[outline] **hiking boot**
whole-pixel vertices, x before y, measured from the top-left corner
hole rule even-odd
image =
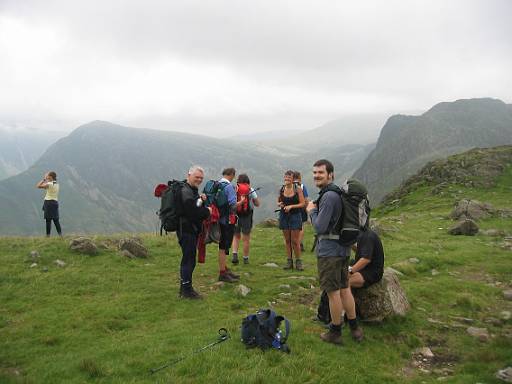
[[[249,263],[249,257],[243,257],[243,263],[244,265],[248,265]]]
[[[231,264],[237,265],[239,264],[238,255],[237,253],[233,253],[231,262],[233,263]]]
[[[238,280],[237,279],[232,277],[231,275],[226,272],[224,273],[219,274],[218,281],[226,282],[229,283],[238,282]]]
[[[354,329],[350,329],[353,340],[357,342],[361,342],[363,339],[363,333],[362,329],[358,326],[358,327]]]
[[[232,277],[234,279],[239,280],[240,278],[240,276],[232,272],[231,270],[227,269],[226,268],[226,273]]]
[[[191,287],[187,288],[184,288],[180,290],[180,297],[186,299],[191,299],[193,300],[202,299],[202,296],[196,291]]]
[[[342,345],[343,343],[341,335],[341,332],[336,332],[329,329],[330,330],[321,334],[320,333],[320,338],[324,341],[330,343],[332,343],[338,345]]]
[[[289,270],[293,269],[293,259],[287,259],[287,265],[284,267],[282,268],[285,270]]]
[[[297,271],[304,271],[303,264],[302,265],[302,260],[300,259],[296,259],[296,263],[295,268]]]

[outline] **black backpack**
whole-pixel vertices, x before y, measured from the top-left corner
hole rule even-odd
[[[259,347],[263,350],[271,348],[277,349],[290,354],[290,349],[286,343],[290,330],[290,324],[289,320],[282,316],[276,314],[276,312],[270,309],[261,309],[255,314],[251,314],[243,319],[241,329],[241,341],[249,348]],[[285,326],[284,333],[279,327],[282,322]]]
[[[329,191],[333,191],[340,195],[342,206],[342,214],[335,226],[332,233],[340,235],[340,243],[345,246],[350,246],[356,242],[358,237],[359,231],[364,231],[368,229],[371,209],[369,203],[367,188],[359,181],[355,179],[348,179],[340,188],[334,184],[330,184],[323,190],[320,193],[317,203],[318,205],[322,195]]]
[[[161,207],[158,213],[161,222],[160,235],[164,229],[167,232],[176,232],[179,228],[180,216],[183,212],[181,195],[181,191],[184,185],[184,181],[172,180],[167,183],[167,188],[162,191],[161,196]]]

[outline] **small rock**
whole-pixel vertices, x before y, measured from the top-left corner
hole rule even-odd
[[[502,311],[500,314],[501,319],[505,320],[506,321],[507,321],[511,319],[511,312],[509,311]]]
[[[32,263],[30,266],[30,268],[34,268],[38,266],[38,264],[36,263]]]
[[[235,288],[235,292],[238,294],[239,294],[244,297],[246,297],[251,291],[251,289],[242,284],[240,284]]]
[[[275,268],[279,268],[279,266],[275,263],[267,263],[263,264],[263,266],[268,267]]]
[[[489,340],[490,338],[489,334],[486,328],[469,327],[468,329],[467,327],[467,331],[470,335],[479,339],[479,341],[485,342]]]
[[[279,286],[279,289],[289,289],[291,288],[289,284],[283,284]]]
[[[508,367],[502,370],[499,370],[496,374],[496,378],[508,383],[512,383],[512,367]]]
[[[59,259],[55,260],[54,262],[57,266],[62,268],[66,266],[66,263],[63,261]]]
[[[505,290],[504,292],[503,290],[503,295],[506,301],[507,300],[512,300],[512,290]]]
[[[475,221],[474,221],[470,219],[463,219],[456,223],[453,227],[449,229],[448,233],[454,235],[462,235],[473,236],[477,234],[479,230],[479,228]]]
[[[416,264],[417,264],[421,261],[417,258],[410,258],[408,259],[409,263]]]
[[[292,296],[292,293],[286,293],[282,292],[278,294],[281,296],[288,296],[286,297]]]
[[[216,290],[221,289],[223,286],[224,288],[225,282],[219,281],[215,283],[211,286],[211,289],[215,289]]]
[[[311,284],[310,287],[310,289],[315,289],[315,286]]]
[[[140,239],[132,238],[127,238],[119,240],[119,250],[127,250],[133,255],[138,258],[146,258],[148,255],[148,250],[142,243]]]
[[[128,258],[132,259],[136,258],[135,257],[131,252],[126,249],[125,249],[121,251],[121,255]]]
[[[48,267],[44,266],[46,267],[44,267],[41,269],[43,273],[44,272],[48,272]]]
[[[427,347],[422,347],[424,348],[420,348],[416,349],[414,353],[422,356],[425,358],[429,359],[434,357],[434,355],[431,350],[431,349]]]
[[[458,316],[450,316],[452,319],[466,323],[470,324],[474,322],[475,320],[471,318],[467,318]]]
[[[30,252],[30,255],[32,259],[38,259],[40,256],[39,252],[35,250],[34,250]]]
[[[435,270],[437,269],[432,269],[431,272],[432,276],[436,276],[439,275],[439,271]]]
[[[79,237],[74,239],[70,241],[69,247],[70,249],[83,254],[91,255],[95,255],[98,253],[98,249],[96,245],[94,244],[90,238],[84,237]]]
[[[498,327],[503,325],[503,321],[499,319],[491,317],[491,318],[486,319],[485,322],[486,323],[490,324],[494,326],[498,326]]]
[[[487,236],[494,237],[501,237],[505,236],[505,232],[501,230],[493,229],[489,229],[487,230],[481,231],[481,233]]]
[[[259,224],[261,227],[270,228],[274,228],[279,226],[279,222],[277,219],[273,218],[268,218],[264,220]]]

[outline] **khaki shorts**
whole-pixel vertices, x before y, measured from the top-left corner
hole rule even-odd
[[[320,285],[321,289],[327,292],[337,291],[336,290],[348,288],[348,257],[318,257],[317,262]]]

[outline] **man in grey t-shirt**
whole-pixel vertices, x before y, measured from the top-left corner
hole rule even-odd
[[[354,300],[348,282],[348,261],[350,257],[350,248],[342,245],[340,241],[339,233],[335,233],[335,226],[342,214],[341,191],[333,182],[334,176],[334,167],[330,161],[324,159],[316,161],[313,167],[314,184],[320,189],[319,199],[314,202],[310,202],[307,209],[317,236],[318,242],[316,246],[317,259],[320,287],[328,294],[331,320],[329,331],[319,335],[324,341],[336,344],[342,344],[341,332],[342,312],[344,307],[346,312],[352,336],[357,341],[361,341],[363,337],[362,329],[357,324]]]

